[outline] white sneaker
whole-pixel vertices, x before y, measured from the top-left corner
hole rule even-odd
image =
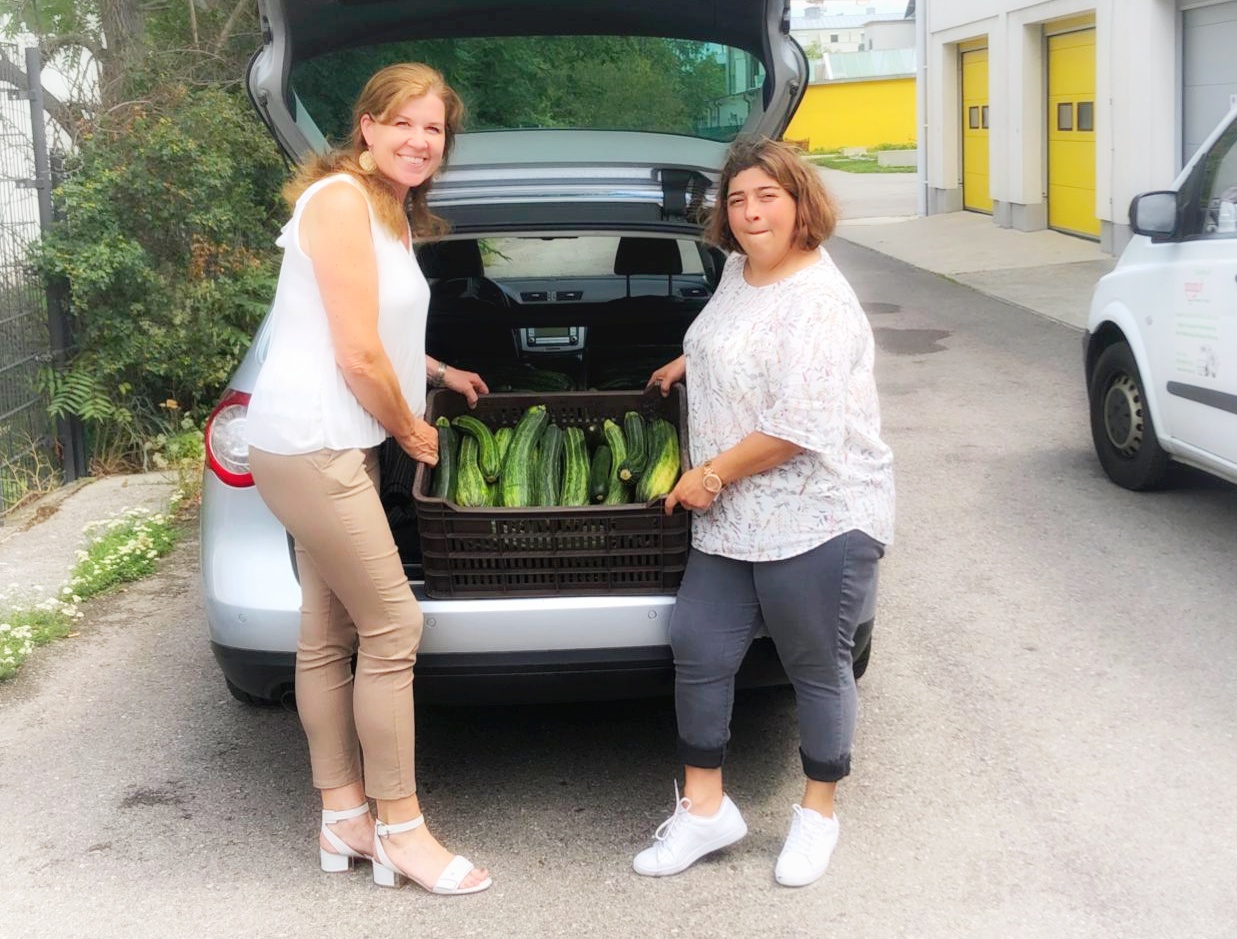
[[[775,879],[781,885],[793,887],[805,886],[818,880],[824,873],[828,866],[839,835],[839,823],[835,815],[827,818],[815,811],[795,804],[789,834],[775,866]]]
[[[655,833],[656,844],[636,855],[632,866],[637,873],[647,876],[666,876],[681,872],[703,856],[733,844],[746,835],[747,827],[738,809],[728,796],[724,796],[721,806],[715,814],[707,817],[690,814],[691,800],[680,797],[676,782],[676,806],[674,814],[659,826]]]

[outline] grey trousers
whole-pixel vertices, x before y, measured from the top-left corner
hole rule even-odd
[[[832,783],[849,774],[857,707],[857,693],[852,671],[853,640],[869,595],[875,588],[877,566],[885,547],[864,533],[854,529],[800,555],[768,563],[740,561],[692,550],[671,619],[670,636],[676,667],[676,704],[679,756],[688,767],[716,768],[722,765],[729,736],[736,674],[761,623],[765,624],[795,691],[800,735],[800,753],[806,777]]]

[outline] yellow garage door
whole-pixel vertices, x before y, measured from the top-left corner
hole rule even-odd
[[[961,52],[962,127],[963,131],[962,161],[963,167],[963,203],[965,209],[991,213],[993,206],[990,192],[989,163],[988,49]]]
[[[1095,29],[1089,29],[1048,37],[1048,223],[1051,228],[1098,238],[1101,225],[1095,211],[1096,187],[1095,106]]]

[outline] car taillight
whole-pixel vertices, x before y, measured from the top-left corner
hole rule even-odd
[[[249,394],[228,389],[208,419],[204,433],[207,464],[221,481],[233,487],[248,487],[254,484],[249,465],[249,453],[245,431]]]

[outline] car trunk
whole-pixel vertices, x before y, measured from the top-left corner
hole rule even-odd
[[[685,332],[709,298],[719,267],[719,256],[690,239],[655,239],[631,237],[574,237],[495,240],[497,252],[512,243],[534,242],[537,261],[522,260],[524,269],[496,262],[501,282],[486,278],[475,266],[474,241],[464,238],[422,247],[418,254],[432,286],[426,345],[430,354],[459,368],[479,372],[494,393],[643,391],[653,370],[681,354]],[[382,462],[384,499],[401,558],[412,580],[421,580],[421,546],[409,490],[413,465],[388,441]],[[612,260],[604,255],[613,245],[616,253]],[[546,264],[562,264],[547,275]],[[607,271],[597,270],[605,259]],[[596,260],[580,260],[591,253]]]

